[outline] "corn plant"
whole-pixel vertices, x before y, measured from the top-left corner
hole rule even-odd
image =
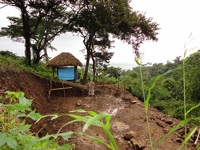
[[[139,65],[140,71],[140,75],[142,90],[144,103],[145,105],[145,113],[147,122],[148,132],[149,139],[150,143],[150,146],[151,150],[153,149],[153,144],[151,134],[150,124],[149,120],[148,111],[149,103],[151,95],[151,91],[155,86],[155,84],[158,79],[157,79],[148,91],[148,95],[146,99],[144,88],[143,76],[142,69],[142,63],[137,60],[139,59],[135,59],[135,62]]]
[[[75,134],[80,134],[85,136],[89,138],[94,141],[107,146],[107,148],[111,149],[112,150],[118,150],[118,148],[114,138],[110,131],[110,125],[111,115],[107,113],[102,113],[98,114],[92,111],[87,111],[80,109],[82,110],[78,110],[72,111],[67,115],[73,118],[75,119],[63,125],[58,132],[59,133],[62,129],[64,127],[69,124],[76,122],[85,122],[85,125],[83,127],[82,132],[78,132]],[[92,125],[97,126],[103,129],[103,130],[106,134],[108,136],[109,142],[107,142],[99,138],[98,138],[85,134],[85,131]],[[75,114],[70,114],[73,113],[84,113],[89,114],[84,116],[83,116]]]
[[[150,146],[151,150],[155,149],[154,148],[151,135],[151,131],[150,126],[148,114],[149,104],[151,97],[151,92],[154,88],[155,87],[157,82],[161,77],[166,75],[170,73],[175,70],[171,70],[158,76],[155,78],[153,83],[148,90],[147,97],[146,96],[144,90],[144,85],[142,73],[142,66],[141,62],[139,62],[136,58],[135,60],[137,64],[138,64],[140,68],[141,82],[143,94],[144,102],[145,111],[147,123],[149,139],[150,143]],[[185,78],[184,81],[184,113],[184,120],[180,121],[176,126],[170,129],[168,133],[161,138],[162,139],[158,141],[158,145],[157,146],[162,143],[165,138],[169,135],[176,131],[180,126],[184,126],[185,128],[185,139],[180,147],[181,149],[183,145],[185,145],[190,138],[195,132],[197,129],[198,128],[194,128],[190,133],[186,135],[186,126],[189,121],[198,119],[199,118],[194,118],[190,119],[186,118],[187,114],[193,110],[194,109],[200,106],[196,106],[192,108],[186,112],[186,108],[185,91]],[[183,72],[185,71],[183,68]],[[181,68],[176,68],[179,69]]]
[[[198,135],[194,143],[197,147],[198,150],[200,149],[200,145],[197,145],[197,142],[199,138],[200,130],[199,128],[200,124],[200,117],[197,117],[187,118],[187,115],[195,109],[199,108],[200,106],[200,104],[198,104],[194,106],[187,110],[186,107],[186,102],[187,104],[186,97],[186,71],[185,64],[188,59],[187,57],[186,59],[186,55],[189,51],[194,50],[194,48],[188,49],[185,43],[184,47],[185,51],[184,50],[184,55],[182,63],[182,67],[176,68],[178,69],[182,68],[183,74],[183,98],[184,111],[183,116],[184,114],[184,120],[181,120],[175,127],[171,128],[167,134],[163,136],[163,138],[158,142],[160,143],[169,135],[176,131],[179,127],[184,126],[184,130],[185,134],[184,135],[184,139],[181,145],[178,149],[179,150],[183,149],[184,146],[184,149],[187,149],[187,145],[190,138],[198,131]],[[199,122],[194,126],[192,127],[189,133],[187,133],[187,125],[190,124],[194,123]],[[190,38],[192,34],[190,34],[189,38]]]

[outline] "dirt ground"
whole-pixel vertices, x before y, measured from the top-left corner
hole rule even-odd
[[[147,150],[150,149],[149,144],[148,131],[143,102],[142,102],[128,92],[118,86],[104,83],[96,83],[95,93],[95,97],[89,97],[87,94],[87,90],[81,85],[72,86],[72,89],[66,90],[65,96],[64,98],[63,91],[52,91],[50,98],[48,98],[49,80],[24,72],[19,72],[8,71],[4,72],[0,72],[0,83],[1,87],[8,91],[23,91],[27,98],[33,99],[33,108],[43,115],[62,114],[66,114],[73,110],[81,109],[94,111],[98,113],[105,112],[112,114],[111,125],[111,131],[115,139],[120,150],[132,150],[136,149],[138,150],[143,149]],[[152,138],[154,145],[166,134],[168,130],[177,124],[178,120],[162,113],[150,106],[149,111],[148,110]],[[72,119],[65,115],[53,120],[49,117],[44,118],[38,123],[32,126],[32,132],[40,137],[41,137],[48,133],[57,133],[60,128],[66,123]],[[74,144],[76,150],[108,150],[105,146],[94,142],[83,136],[79,135],[73,135],[69,141],[66,141],[60,138],[59,140],[59,144],[70,143]],[[156,149],[161,150],[176,150],[181,144],[183,133],[183,129],[180,128],[179,130],[166,138]],[[107,140],[106,134],[98,127],[91,126],[86,132],[87,134]],[[83,123],[75,123],[64,127],[61,132],[76,131],[82,131]],[[61,87],[61,83],[53,83],[53,87]],[[189,144],[189,149],[197,149],[191,144]],[[191,143],[196,139],[190,139]]]

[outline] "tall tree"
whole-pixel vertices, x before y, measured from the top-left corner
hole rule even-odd
[[[12,38],[16,38],[18,42],[21,37],[23,37],[25,44],[25,54],[27,61],[28,64],[31,65],[31,47],[33,50],[33,54],[35,59],[35,63],[38,63],[39,61],[42,57],[40,53],[43,49],[46,54],[46,48],[51,46],[50,42],[58,35],[64,32],[65,32],[66,28],[65,26],[67,14],[65,12],[67,4],[67,3],[62,0],[45,0],[47,1],[40,0],[34,1],[36,0],[0,0],[0,3],[12,6],[20,10],[21,15],[20,18],[10,18],[11,24],[8,28],[3,28],[1,35],[5,36],[9,36]]]
[[[77,14],[75,20],[72,16],[71,21],[71,26],[73,26],[73,31],[76,32],[83,37],[83,42],[85,46],[86,52],[86,66],[83,81],[84,83],[86,80],[90,59],[94,57],[96,41],[101,38],[107,36],[107,41],[104,46],[104,48],[111,48],[111,36],[118,38],[132,45],[135,53],[139,57],[139,45],[145,40],[157,40],[156,36],[158,28],[156,23],[152,22],[151,18],[147,19],[144,15],[138,12],[133,12],[129,4],[129,0],[114,0],[116,1],[110,0],[105,1],[103,0],[87,0],[83,1],[81,0],[77,0],[72,10],[81,10]],[[94,59],[93,62],[94,64]]]
[[[67,27],[68,15],[66,11],[66,7],[59,4],[60,5],[56,5],[52,6],[51,11],[44,17],[43,18],[40,23],[37,30],[36,30],[35,34],[33,34],[31,38],[33,43],[32,44],[33,55],[35,65],[36,64],[38,64],[41,58],[42,59],[44,57],[48,58],[47,52],[47,48],[54,50],[55,48],[51,46],[51,42],[53,41],[55,37],[63,33],[67,32]],[[33,22],[37,21],[37,16],[35,16],[33,15],[32,20]],[[42,6],[37,6],[39,7],[35,10],[41,9]],[[34,11],[32,14],[35,14]],[[43,54],[40,53],[43,51]],[[45,9],[45,8],[46,7],[42,8]]]

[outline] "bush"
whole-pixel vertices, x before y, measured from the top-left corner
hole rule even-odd
[[[8,92],[5,97],[1,97],[2,102],[6,99],[4,98],[9,99],[9,103],[8,104],[4,103],[0,103],[0,131],[1,129],[0,136],[0,149],[3,150],[13,149],[16,150],[37,150],[41,149],[50,150],[68,150],[72,148],[72,145],[66,144],[62,146],[59,146],[57,140],[58,137],[61,136],[66,140],[68,140],[73,133],[74,132],[63,133],[57,134],[47,135],[42,138],[37,137],[32,135],[30,131],[31,124],[25,124],[26,119],[29,118],[36,121],[37,122],[42,118],[44,117],[32,110],[31,109],[32,100],[27,99],[24,97],[24,93],[20,92]]]

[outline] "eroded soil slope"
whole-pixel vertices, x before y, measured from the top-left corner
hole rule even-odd
[[[91,98],[87,96],[87,91],[81,86],[75,86],[71,89],[66,91],[66,97],[63,96],[63,91],[52,91],[50,99],[48,98],[49,80],[24,72],[19,72],[8,71],[4,72],[0,72],[0,82],[1,88],[10,91],[23,91],[27,98],[33,99],[33,107],[40,113],[44,115],[53,114],[67,114],[69,111],[79,109],[91,110],[98,113],[105,112],[112,114],[111,125],[111,131],[115,138],[118,146],[120,150],[147,149],[149,149],[149,145],[148,131],[143,103],[126,91],[118,86],[102,83],[96,83],[96,97]],[[151,107],[149,109],[149,117],[152,137],[154,144],[172,127],[178,123],[177,120],[159,112],[159,111]],[[64,115],[52,121],[51,118],[47,117],[42,120],[38,123],[32,126],[32,132],[41,137],[48,133],[57,133],[60,128],[67,122],[72,119]],[[79,135],[73,135],[69,142],[62,139],[59,139],[60,144],[67,143],[71,143],[75,144],[77,150],[106,150],[107,148],[84,137]],[[166,138],[162,144],[156,148],[160,150],[174,150],[178,148],[182,139],[182,128],[180,130]],[[87,133],[93,136],[107,140],[107,138],[100,128],[94,127],[90,127]],[[61,132],[74,131],[81,131],[83,124],[81,123],[74,123],[63,128]],[[61,87],[61,84],[55,83],[53,86]],[[190,149],[196,149],[192,145]]]

